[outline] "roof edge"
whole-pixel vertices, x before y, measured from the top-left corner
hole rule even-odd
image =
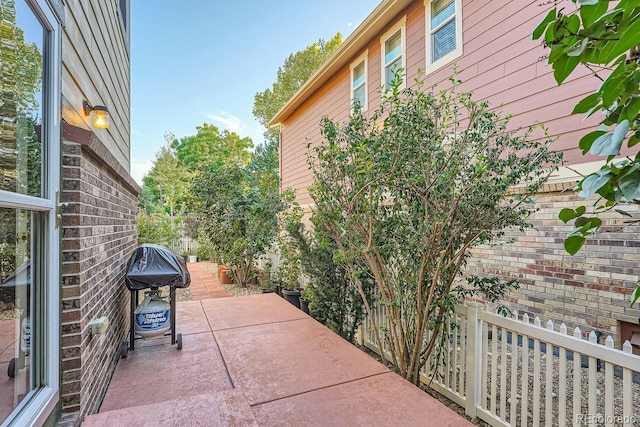
[[[351,58],[356,56],[373,38],[377,34],[389,23],[389,19],[382,19],[390,16],[393,17],[406,8],[414,0],[383,0],[351,34],[323,65],[308,79],[292,97],[275,115],[267,125],[268,129],[278,125],[288,117],[321,86],[345,65]]]

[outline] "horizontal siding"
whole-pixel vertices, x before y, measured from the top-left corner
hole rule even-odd
[[[597,160],[591,156],[583,157],[576,147],[580,137],[597,125],[597,116],[583,122],[582,117],[570,114],[575,104],[599,85],[586,69],[580,70],[561,86],[554,81],[551,67],[546,65],[543,56],[547,53],[538,41],[531,40],[531,32],[552,6],[531,2],[495,0],[463,0],[463,55],[450,64],[423,76],[426,89],[436,84],[441,88],[447,88],[453,62],[457,64],[460,78],[463,82],[459,89],[472,92],[476,101],[488,100],[491,106],[513,116],[509,126],[513,129],[543,123],[557,140],[553,145],[554,149],[564,152],[566,163],[573,164]],[[313,182],[306,161],[306,142],[320,142],[319,122],[322,116],[326,115],[338,121],[347,120],[349,111],[349,75],[348,65],[320,90],[309,97],[302,106],[282,123],[282,166],[283,188],[296,188],[300,203],[310,203],[307,187]],[[387,26],[357,54],[368,48],[368,110],[374,110],[380,102],[379,89],[381,82],[380,36],[403,16],[407,16],[407,78],[410,87],[420,70],[426,69],[425,9],[422,0],[417,0],[399,15],[389,17]]]
[[[66,4],[62,54],[63,70],[62,82],[63,96],[63,118],[68,123],[90,129],[95,133],[124,168],[130,171],[130,61],[128,47],[121,29],[117,0],[92,1],[68,0]],[[84,98],[94,105],[105,105],[109,110],[111,123],[108,129],[95,129],[81,111]]]

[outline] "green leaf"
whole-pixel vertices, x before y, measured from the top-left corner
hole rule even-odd
[[[578,102],[574,108],[571,114],[578,114],[585,113],[597,106],[600,100],[600,93],[592,93]]]
[[[612,104],[619,98],[625,87],[627,79],[625,75],[626,68],[624,62],[619,64],[616,68],[607,78],[602,84],[598,92],[601,94],[604,106],[610,109]]]
[[[585,217],[583,216],[576,219],[575,224],[581,234],[586,235],[592,234],[602,225],[602,221],[597,217]],[[573,231],[571,234],[575,234]]]
[[[579,10],[580,15],[582,19],[583,25],[586,28],[590,26],[595,23],[600,16],[607,11],[608,4],[605,2],[600,2],[596,0],[590,0],[588,4],[581,2],[581,6]]]
[[[582,190],[579,194],[579,196],[585,198],[589,198],[598,192],[601,188],[607,184],[612,175],[608,173],[603,175],[595,173],[588,176],[581,181],[580,186]]]
[[[591,148],[592,145],[597,138],[607,133],[606,131],[599,130],[595,131],[589,133],[581,138],[579,142],[579,146],[581,149],[583,155],[587,153]]]
[[[563,208],[560,212],[558,216],[565,224],[569,221],[581,216],[583,213],[584,215],[585,207],[581,206],[577,209]],[[577,211],[582,207],[581,212]]]
[[[619,146],[617,150],[613,151],[610,146],[612,135],[611,133],[606,133],[596,138],[593,142],[589,151],[591,154],[604,156],[609,155],[615,155],[619,153]]]
[[[630,121],[637,120],[640,112],[640,97],[632,97],[626,107],[627,111],[627,117]]]
[[[565,240],[564,245],[565,249],[569,254],[574,255],[581,249],[586,239],[581,236],[575,235],[569,237]]]
[[[572,71],[576,68],[580,61],[579,57],[570,57],[564,56],[559,58],[553,65],[554,71],[554,77],[557,83],[560,84],[570,75]]]
[[[570,57],[579,57],[584,51],[588,45],[589,44],[589,40],[588,38],[584,38],[581,42],[578,43],[567,52],[566,55]]]
[[[624,30],[623,34],[620,35],[618,40],[608,42],[602,51],[599,60],[600,58],[602,64],[607,64],[611,62],[619,56],[635,47],[639,44],[638,35],[640,32],[640,19],[636,19]]]
[[[624,216],[632,218],[634,216],[632,215],[626,211],[619,209],[615,209],[615,213],[616,212]]]
[[[581,25],[580,18],[576,15],[566,15],[569,17],[567,25],[568,29],[569,30],[571,34],[576,34],[580,28],[580,23]]]
[[[592,6],[598,4],[599,0],[578,0],[578,3],[582,6]],[[582,8],[581,9],[582,11]]]
[[[632,299],[631,302],[630,306],[633,307],[633,306],[640,298],[640,286],[638,286],[633,292],[631,296]]]
[[[615,129],[612,135],[611,142],[612,146],[611,148],[617,147],[617,153],[612,152],[608,154],[614,155],[618,154],[623,141],[629,129],[630,125],[629,120],[625,119],[618,124]]]
[[[535,40],[541,37],[545,30],[548,24],[556,19],[556,9],[554,8],[549,11],[549,12],[545,17],[538,25],[534,30],[532,34],[532,39]]]
[[[627,201],[631,201],[640,198],[640,170],[636,170],[626,174],[624,176],[620,177],[618,181],[619,187]]]

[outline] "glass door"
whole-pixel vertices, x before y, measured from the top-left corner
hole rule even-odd
[[[0,0],[0,375],[0,421],[4,425],[32,425],[44,421],[57,401],[59,368],[59,302],[59,258],[58,227],[56,223],[56,198],[59,187],[60,115],[60,55],[58,26],[46,1],[30,0]]]

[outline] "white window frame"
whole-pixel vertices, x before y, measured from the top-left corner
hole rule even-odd
[[[406,86],[407,60],[406,49],[406,24],[407,18],[406,15],[395,24],[380,37],[381,51],[381,85],[384,90],[388,90],[387,86],[390,82],[386,82],[386,67],[387,63],[385,61],[385,47],[386,41],[394,35],[400,30],[401,32],[401,58],[402,64],[401,66],[404,70],[404,74],[401,85],[399,89],[404,89]]]
[[[37,384],[38,378],[31,378],[32,390],[3,422],[1,426],[42,425],[52,413],[59,400],[60,342],[60,295],[59,290],[60,272],[59,253],[60,249],[59,230],[57,222],[57,201],[60,185],[60,157],[61,113],[60,108],[61,86],[61,25],[48,0],[25,0],[39,19],[46,34],[43,45],[43,77],[42,111],[43,119],[42,131],[43,151],[43,197],[36,197],[0,190],[0,207],[44,212],[44,232],[35,238],[41,238],[45,269],[42,273],[44,284],[41,301],[36,302],[36,311],[42,314],[38,335],[31,340],[43,345],[37,352],[40,358],[34,365],[42,367],[43,384]]]
[[[426,69],[427,73],[433,72],[449,63],[463,54],[463,41],[462,22],[463,18],[462,11],[462,0],[454,0],[455,6],[455,11],[453,16],[438,26],[435,30],[431,29],[431,13],[432,9],[431,5],[434,0],[424,0],[425,12],[425,33],[426,51]],[[456,19],[456,48],[441,58],[432,63],[433,46],[432,48],[432,34],[452,19]]]
[[[364,101],[361,107],[362,112],[368,110],[368,49],[353,61],[350,66],[350,98],[351,108],[353,109],[355,97],[355,88],[353,87],[354,75],[354,71],[360,64],[364,63],[364,82],[358,87],[364,86]]]

